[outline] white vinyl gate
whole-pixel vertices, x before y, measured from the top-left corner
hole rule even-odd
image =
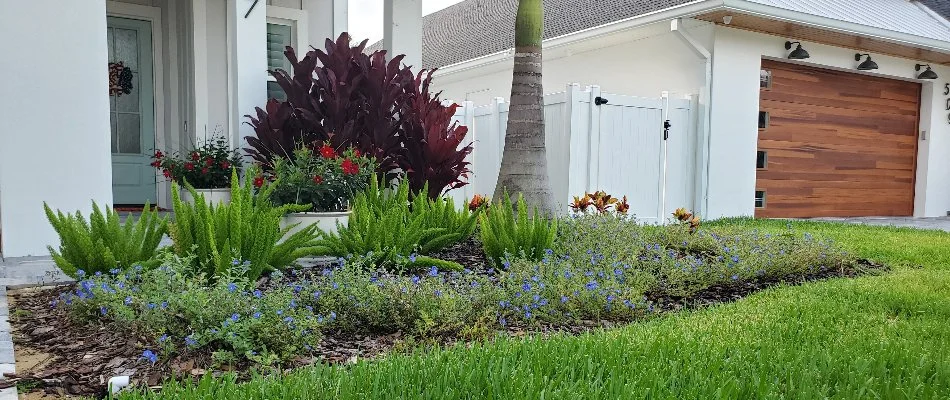
[[[596,85],[582,89],[576,84],[567,86],[567,91],[546,95],[544,107],[548,166],[553,189],[565,212],[573,196],[601,189],[616,197],[627,196],[633,213],[643,222],[663,222],[672,211],[679,207],[692,208],[693,201],[695,146],[690,134],[693,123],[690,99],[675,99],[665,95],[659,98],[645,98],[604,93]],[[467,186],[448,192],[459,203],[476,194],[492,195],[500,166],[509,105],[497,97],[490,105],[475,107],[469,102],[459,109],[455,119],[469,127],[468,141],[474,140],[474,153],[470,158],[472,175]],[[664,121],[669,121],[668,140],[664,140]]]

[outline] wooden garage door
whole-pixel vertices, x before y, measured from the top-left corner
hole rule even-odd
[[[757,169],[756,217],[908,216],[913,214],[920,84],[850,73],[820,69],[763,59],[763,83],[771,73],[771,84],[762,84],[761,95]]]

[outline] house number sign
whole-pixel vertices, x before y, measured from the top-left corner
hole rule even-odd
[[[948,119],[948,123],[950,123],[950,83],[945,83],[944,91],[944,95],[948,97],[946,100],[946,111],[948,111],[947,117]]]

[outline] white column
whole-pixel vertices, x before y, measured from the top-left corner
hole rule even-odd
[[[422,0],[384,0],[384,40],[383,44],[390,57],[398,55],[406,55],[402,62],[406,65],[411,66],[417,71],[422,67]]]
[[[254,129],[246,123],[245,115],[256,115],[255,108],[264,106],[267,99],[266,86],[267,57],[266,52],[266,1],[256,1],[257,5],[252,8],[255,0],[228,0],[228,37],[229,55],[228,74],[230,79],[229,86],[229,101],[230,107],[229,120],[229,132],[233,146],[240,148],[247,147],[244,137],[254,135]]]
[[[77,210],[88,215],[93,200],[101,205],[112,204],[112,186],[110,125],[107,76],[106,13],[105,0],[62,1],[58,0],[1,1],[0,4],[0,97],[0,188],[0,230],[4,257],[48,255],[47,245],[58,246],[58,237],[47,221],[42,206],[45,200],[52,208],[73,212]],[[67,67],[52,60],[67,60]]]
[[[302,0],[303,9],[308,13],[308,31],[309,38],[307,52],[310,45],[319,49],[323,49],[326,38],[336,39],[342,33],[347,31],[348,27],[348,0]],[[305,54],[307,51],[303,51],[298,54]]]

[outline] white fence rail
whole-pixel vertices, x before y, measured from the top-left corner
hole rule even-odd
[[[693,99],[673,99],[665,95],[659,98],[645,98],[603,93],[597,85],[581,89],[578,84],[568,85],[566,91],[546,95],[544,108],[546,145],[549,173],[554,192],[565,211],[573,196],[596,190],[604,190],[614,196],[628,196],[632,212],[644,222],[662,222],[676,207],[691,207],[693,200],[695,148],[691,127],[695,126],[691,112]],[[491,104],[475,107],[470,101],[462,105],[455,118],[469,127],[468,141],[474,141],[474,152],[470,158],[472,175],[467,186],[448,192],[459,204],[475,194],[493,194],[503,151],[509,105],[498,97]],[[664,141],[664,121],[670,121],[668,132]]]

